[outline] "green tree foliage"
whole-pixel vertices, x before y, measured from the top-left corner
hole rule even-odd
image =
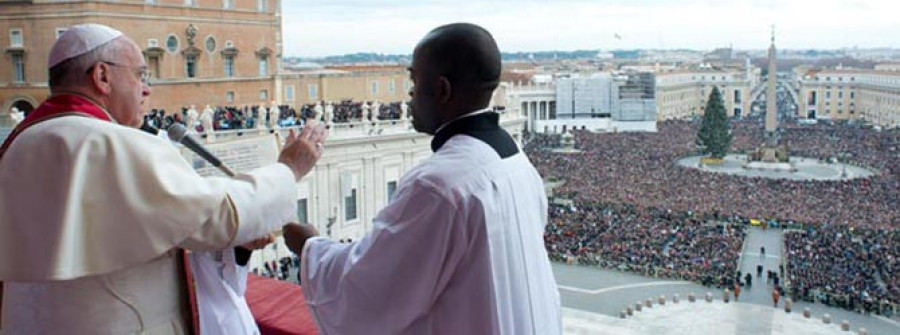
[[[725,109],[722,96],[718,89],[714,87],[709,97],[697,136],[697,144],[701,147],[704,154],[708,154],[713,158],[723,158],[730,150],[732,142],[731,125]]]

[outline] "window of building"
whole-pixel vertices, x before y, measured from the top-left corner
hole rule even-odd
[[[378,94],[378,82],[376,81],[372,81],[371,84],[371,95],[373,96],[377,96]]]
[[[196,56],[191,55],[187,55],[186,57],[185,66],[185,76],[188,78],[195,78],[197,74],[196,72],[197,68],[197,63],[196,65],[197,60]]]
[[[25,83],[25,62],[24,55],[20,53],[16,53],[12,55],[12,59],[14,70],[14,83]]]
[[[268,99],[268,91],[265,89],[263,89],[259,91],[259,97],[261,101],[267,101]]]
[[[234,0],[223,0],[223,8],[228,9],[233,9],[234,7]]]
[[[826,91],[826,99],[831,99],[831,91]]]
[[[145,3],[148,4],[156,4],[157,2],[157,0],[145,0]]]
[[[388,83],[388,88],[389,94],[394,95],[395,93],[395,81],[393,80],[389,80]]]
[[[733,99],[734,103],[738,104],[742,103],[741,91],[739,90],[734,90],[734,97]]]
[[[211,53],[215,52],[217,47],[217,43],[214,37],[212,36],[208,36],[205,41],[205,47],[207,52]]]
[[[226,55],[224,61],[224,73],[225,77],[229,77],[229,78],[234,76],[234,56],[232,55]]]
[[[351,221],[357,219],[357,188],[352,188],[349,195],[345,195],[344,199],[345,215],[345,221]]]
[[[294,101],[294,86],[287,86],[285,90],[285,97],[286,101]]]
[[[185,0],[184,3],[187,6],[195,6],[196,4],[196,0]]]
[[[843,91],[839,91],[838,94],[838,99],[842,99],[843,97]]]
[[[397,185],[397,181],[389,181],[386,186],[386,191],[388,202],[393,198],[396,191]]]
[[[160,65],[159,57],[157,56],[148,56],[148,64],[150,72],[151,77],[158,79],[160,78],[160,68],[159,63]]]
[[[299,223],[309,223],[308,216],[308,208],[307,199],[301,199],[297,200],[297,219]]]
[[[263,12],[264,12],[268,10],[268,0],[257,0],[257,7],[258,11]]]
[[[179,43],[178,38],[174,35],[169,35],[166,41],[166,47],[169,52],[173,53],[177,51],[178,49]]]
[[[55,31],[55,38],[58,39],[67,31],[67,28],[56,28]]]
[[[850,98],[851,100],[855,99],[855,92],[851,91],[850,94]]]
[[[341,179],[342,185],[342,192],[344,203],[344,221],[352,221],[358,218],[358,175],[353,173],[344,173]]]
[[[259,66],[259,77],[263,77],[267,76],[268,72],[268,56],[266,55],[260,55],[258,60]]]
[[[226,92],[226,101],[229,103],[233,103],[235,99],[235,94],[233,91],[230,91]]]
[[[23,31],[20,29],[13,29],[9,31],[10,37],[10,46],[13,47],[24,47],[24,42]]]
[[[308,92],[309,98],[316,98],[318,97],[317,90],[317,84],[312,84],[308,86]]]

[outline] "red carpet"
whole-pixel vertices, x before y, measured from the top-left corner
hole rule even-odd
[[[267,335],[306,335],[319,334],[311,314],[305,303],[305,299],[301,287],[294,284],[254,275],[250,275],[248,279],[248,288],[245,296],[252,313],[262,334]]]

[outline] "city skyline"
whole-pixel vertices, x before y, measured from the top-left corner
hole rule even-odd
[[[595,1],[577,0],[562,0],[549,4],[535,0],[514,1],[510,0],[469,2],[464,7],[450,0],[438,0],[427,3],[399,0],[389,2],[365,0],[309,1],[284,3],[284,50],[287,57],[317,57],[365,52],[392,54],[409,54],[417,41],[431,29],[445,23],[465,21],[482,25],[493,33],[502,50],[510,52],[561,50],[674,49],[708,50],[731,46],[737,49],[764,49],[768,47],[771,24],[775,25],[778,44],[789,49],[898,48],[900,44],[889,32],[900,30],[900,24],[892,15],[900,5],[888,0],[798,0],[789,2],[769,0],[746,0],[727,4],[709,0],[687,0],[676,3],[659,0],[648,0],[635,3],[624,0]]]

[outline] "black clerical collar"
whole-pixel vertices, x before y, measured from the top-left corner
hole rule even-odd
[[[459,134],[463,134],[471,136],[482,141],[493,148],[501,158],[506,158],[518,153],[518,147],[513,139],[504,129],[499,126],[499,115],[494,112],[486,112],[482,113],[476,112],[471,115],[466,115],[450,122],[441,127],[432,140],[431,145],[433,151],[436,152],[452,137]]]

